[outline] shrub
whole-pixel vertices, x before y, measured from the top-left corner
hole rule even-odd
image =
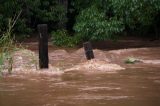
[[[123,31],[124,27],[122,21],[117,19],[116,17],[108,18],[108,20],[105,16],[105,12],[100,9],[95,5],[92,6],[82,11],[77,18],[77,21],[74,27],[75,32],[79,34],[83,40],[83,41],[94,40],[101,40],[110,39],[114,37],[113,35],[119,32]]]
[[[4,67],[4,61],[7,61],[8,62],[8,66],[7,69],[8,67],[8,72],[11,73],[12,69],[12,65],[13,63],[12,58],[13,60],[12,56],[11,56],[14,50],[14,47],[13,42],[11,37],[11,33],[12,32],[8,31],[2,35],[1,36],[0,41],[0,45],[2,45],[0,48],[0,71],[1,73]]]
[[[54,44],[58,46],[67,47],[73,47],[77,45],[80,41],[80,40],[79,36],[70,36],[68,32],[65,30],[59,30],[52,32],[51,36],[52,34],[52,37],[51,37],[53,44]]]
[[[4,63],[4,61],[7,61],[8,63],[8,67],[7,65],[8,71],[10,74],[12,70],[13,60],[12,54],[14,51],[15,47],[13,43],[12,32],[17,21],[18,20],[21,13],[21,10],[18,15],[15,15],[13,19],[11,17],[8,21],[8,24],[7,29],[4,33],[0,35],[0,46],[1,44],[0,49],[0,72],[2,71]]]

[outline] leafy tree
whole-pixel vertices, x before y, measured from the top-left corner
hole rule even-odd
[[[114,17],[106,19],[106,17],[104,11],[99,9],[94,5],[90,7],[85,9],[82,11],[81,12],[77,18],[77,22],[78,22],[75,26],[74,28],[77,33],[81,35],[83,40],[85,41],[90,40],[105,40],[106,38],[110,39],[114,37],[113,34],[115,34],[122,31],[124,27],[123,28],[123,24],[122,21],[116,19],[116,17]]]
[[[124,23],[131,27],[131,28],[135,28],[137,24],[138,25],[140,24],[143,25],[148,25],[152,23],[154,18],[157,13],[158,9],[159,11],[160,1],[158,0],[110,0],[113,10],[115,16],[116,16],[123,19]]]
[[[7,25],[9,19],[14,19],[15,15],[22,11],[22,13],[14,28],[13,32],[20,33],[28,33],[34,30],[39,23],[45,23],[49,25],[49,29],[52,30],[63,29],[67,21],[69,25],[70,29],[68,30],[74,29],[75,32],[84,40],[103,40],[107,38],[114,38],[116,34],[121,32],[130,30],[134,31],[143,32],[149,32],[149,29],[154,30],[159,36],[160,10],[160,0],[68,0],[68,7],[61,2],[67,0],[0,0],[0,34],[7,29],[8,23]],[[65,17],[68,16],[68,20],[67,17]]]
[[[74,28],[77,33],[81,34],[81,36],[87,36],[85,37],[88,41],[88,39],[94,40],[93,39],[103,39],[107,38],[114,37],[115,33],[120,32],[122,32],[124,28],[125,30],[126,31],[132,30],[134,31],[139,30],[139,32],[141,31],[146,32],[146,28],[148,32],[148,28],[149,29],[151,25],[154,25],[157,30],[157,26],[158,18],[155,18],[158,16],[160,9],[160,1],[158,0],[92,0],[87,0],[83,3],[82,0],[75,0],[73,4],[75,5],[75,9],[79,11],[80,11],[78,16],[76,20],[77,20]],[[108,28],[107,25],[111,25]],[[103,33],[99,33],[103,31]],[[88,5],[85,4],[89,3],[88,4]],[[94,4],[94,9],[93,7]],[[110,24],[113,23],[115,24]],[[103,27],[101,26],[104,25]]]
[[[36,28],[36,25],[40,23],[45,23],[49,24],[50,27],[51,29],[56,28],[54,29],[62,27],[66,21],[66,16],[65,18],[66,13],[64,9],[64,5],[61,4],[57,1],[59,0],[1,0],[0,3],[0,26],[1,32],[5,30],[7,27],[7,23],[9,18],[14,18],[15,14],[22,10],[22,13],[20,18],[15,26],[15,32],[21,33],[30,32],[32,28]],[[50,26],[55,26],[53,27]]]

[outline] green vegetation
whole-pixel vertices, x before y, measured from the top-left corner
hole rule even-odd
[[[144,35],[144,37],[146,37],[150,34],[152,34],[152,37],[156,38],[160,38],[160,32],[158,31],[160,28],[160,18],[160,1],[158,0],[84,0],[70,0],[71,4],[68,13],[72,15],[73,19],[75,15],[75,20],[76,20],[73,24],[72,28],[75,32],[75,36],[78,35],[81,40],[79,41],[98,40],[113,39],[117,38],[119,34],[124,32],[129,34],[133,33],[136,35]]]
[[[34,31],[38,23],[47,23],[50,27],[50,29],[57,29],[63,27],[63,25],[66,21],[66,16],[65,18],[66,13],[63,5],[62,5],[57,1],[59,0],[1,0],[0,3],[0,33],[1,33],[7,29],[7,26],[8,18],[14,18],[15,14],[16,14],[20,11],[22,11],[21,17],[17,20],[17,24],[16,24],[14,29],[13,32],[15,32],[17,36],[20,35],[20,36],[25,35]]]
[[[118,37],[118,35],[123,35],[124,32],[129,34],[134,33],[134,35],[144,35],[144,37],[151,35],[155,38],[160,38],[160,30],[159,32],[160,26],[160,0],[84,0],[26,0],[0,0],[0,35],[4,35],[2,33],[8,29],[8,19],[10,18],[15,19],[15,13],[17,16],[21,10],[21,15],[17,21],[14,28],[12,32],[16,34],[15,38],[22,38],[27,37],[26,35],[33,33],[36,29],[37,24],[44,23],[48,24],[50,32],[53,32],[54,37],[52,37],[53,43],[59,46],[72,46],[76,45],[81,42],[91,40],[97,40],[114,39]],[[67,31],[62,30],[67,28]]]
[[[128,57],[125,61],[126,64],[134,64],[138,62],[142,62],[138,59],[133,57]]]
[[[68,30],[58,30],[54,32],[52,32],[52,38],[51,36],[52,42],[52,43],[58,46],[67,47],[73,47],[77,45],[80,41],[81,40],[80,36],[70,36],[68,32],[66,31]]]
[[[113,35],[119,32],[122,32],[124,28],[123,25],[122,21],[118,20],[114,17],[109,19],[106,19],[105,14],[104,12],[100,10],[94,5],[92,6],[81,11],[81,12],[77,18],[77,22],[74,27],[75,31],[80,35],[81,35],[82,40],[85,41],[91,40],[91,41],[95,40],[99,40],[112,39],[116,36]]]
[[[2,72],[2,71],[5,67],[4,66],[5,62],[9,62],[7,63],[8,65],[7,69],[8,67],[8,72],[11,73],[12,69],[13,59],[12,58],[12,54],[14,50],[14,47],[13,42],[11,36],[11,32],[10,31],[6,31],[8,32],[4,33],[0,39],[0,43],[2,46],[0,48],[0,72]]]
[[[156,26],[160,23],[155,23],[156,20],[158,22],[157,17],[159,17],[160,11],[160,1],[158,0],[111,0],[112,8],[114,15],[120,19],[122,19],[125,26],[125,31],[129,31],[129,30],[133,31],[137,31],[141,33],[145,33],[145,34],[149,32],[150,30],[148,29],[155,30],[155,29],[150,27],[155,26],[156,29],[158,27]],[[147,36],[146,34],[145,36]]]
[[[15,48],[13,41],[13,29],[22,12],[23,11],[19,11],[19,12],[17,15],[16,13],[13,19],[11,18],[8,19],[8,25],[6,31],[1,34],[0,39],[0,46],[1,44],[0,49],[0,72],[2,71],[4,67],[3,67],[5,63],[5,62],[9,62],[7,64],[8,72],[11,73],[12,69],[13,61],[12,54]]]

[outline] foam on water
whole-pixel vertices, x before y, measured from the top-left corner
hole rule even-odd
[[[123,70],[124,68],[116,64],[113,64],[109,63],[109,62],[105,56],[105,55],[102,51],[98,50],[94,50],[97,58],[99,59],[95,59],[88,61],[85,60],[84,50],[82,49],[78,50],[70,55],[65,50],[61,50],[53,51],[55,52],[49,54],[52,58],[54,57],[53,61],[54,60],[55,62],[59,57],[61,61],[62,58],[74,57],[73,54],[75,54],[75,57],[80,58],[81,58],[81,55],[82,55],[84,61],[79,61],[81,62],[77,65],[71,66],[67,68],[62,68],[61,66],[57,67],[58,66],[51,66],[53,65],[49,64],[49,69],[41,69],[43,70],[38,69],[38,58],[37,54],[29,50],[23,49],[25,50],[20,50],[16,51],[13,55],[13,69],[12,73],[13,75],[20,74],[37,74],[54,75],[60,75],[66,72],[71,71],[76,71],[78,70],[90,72],[99,72],[116,73],[118,69],[119,70]],[[3,73],[7,73],[7,69],[3,71]],[[79,55],[80,57],[78,57]],[[103,60],[102,58],[103,56]],[[66,63],[67,61],[64,63]],[[62,54],[59,54],[60,53]],[[55,59],[56,57],[56,60]],[[7,67],[7,64],[6,65]]]
[[[77,64],[79,65],[74,66],[71,68],[65,70],[65,72],[68,71],[74,71],[78,70],[81,71],[96,72],[104,72],[111,73],[115,73],[119,70],[123,70],[126,69],[120,66],[120,65],[108,63],[108,62],[96,59],[94,59],[83,63]]]

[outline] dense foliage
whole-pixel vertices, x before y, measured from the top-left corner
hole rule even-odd
[[[7,26],[8,19],[14,18],[15,14],[18,14],[20,10],[22,13],[19,20],[18,19],[16,26],[15,24],[15,29],[14,29],[16,33],[28,33],[35,29],[38,23],[45,23],[49,24],[50,28],[53,29],[59,28],[63,26],[63,24],[66,20],[65,13],[66,15],[66,13],[62,4],[55,0],[1,0],[0,3],[0,31],[2,34],[2,31],[6,30]]]
[[[94,4],[93,6],[92,6],[81,11],[81,12],[77,18],[77,22],[74,28],[76,32],[80,34],[82,39],[84,40],[82,41],[95,40],[105,40],[107,38],[112,38],[115,36],[112,36],[112,35],[117,33],[123,31],[124,27],[123,28],[123,24],[121,20],[117,20],[117,18],[115,17],[111,17],[113,18],[106,19],[105,13],[97,8]]]
[[[89,38],[92,40],[94,38],[90,37],[96,34],[98,34],[95,36],[99,38],[97,39],[105,39],[109,37],[107,36],[111,36],[114,37],[112,35],[118,32],[122,32],[123,31],[122,29],[124,28],[126,32],[130,30],[135,31],[137,30],[147,32],[150,27],[155,26],[153,27],[156,27],[151,29],[156,31],[154,32],[158,34],[160,34],[155,30],[160,28],[159,27],[160,13],[160,1],[158,0],[86,0],[86,2],[82,2],[82,0],[75,0],[78,1],[74,4],[77,8],[76,9],[80,11],[78,16],[76,25],[75,26],[75,30],[76,32],[81,34],[84,36],[88,36],[88,31],[90,31],[89,34],[91,34]],[[105,29],[101,27],[102,25],[105,26],[106,29]],[[103,32],[101,35],[99,28],[101,29],[101,33],[103,29]],[[102,22],[102,15],[103,13],[103,20],[106,20]],[[109,30],[109,33],[106,33],[107,29]],[[85,5],[89,2],[89,6]],[[78,5],[83,5],[81,6],[76,6]],[[98,26],[100,24],[101,22],[101,26]],[[90,26],[93,25],[93,27]]]
[[[121,18],[123,20],[123,24],[124,23],[126,28],[135,29],[148,26],[152,24],[156,24],[154,23],[155,17],[159,14],[160,8],[160,1],[158,0],[111,0],[112,4],[113,12],[115,16]]]
[[[67,29],[68,30],[67,34],[70,38],[61,37],[65,39],[55,39],[59,41],[52,41],[55,42],[59,42],[58,45],[61,41],[58,40],[71,39],[68,41],[72,42],[76,39],[79,39],[75,41],[99,40],[112,39],[116,37],[118,33],[127,32],[136,32],[136,34],[140,32],[146,35],[152,33],[156,37],[160,37],[160,0],[0,0],[0,35],[7,29],[7,23],[9,19],[14,19],[15,15],[17,15],[21,12],[20,18],[17,22],[13,31],[17,33],[16,36],[23,33],[29,33],[33,32],[36,28],[37,24],[44,23],[48,24],[50,31],[54,31],[58,30],[58,33],[51,34],[57,38],[61,33],[59,32],[64,32],[63,29]],[[79,37],[74,37],[77,36]]]
[[[70,34],[66,31],[68,30],[59,30],[52,32],[52,35],[51,40],[52,38],[52,43],[58,46],[67,47],[74,47],[81,41],[81,37],[79,36],[73,36],[75,37],[68,35]]]

